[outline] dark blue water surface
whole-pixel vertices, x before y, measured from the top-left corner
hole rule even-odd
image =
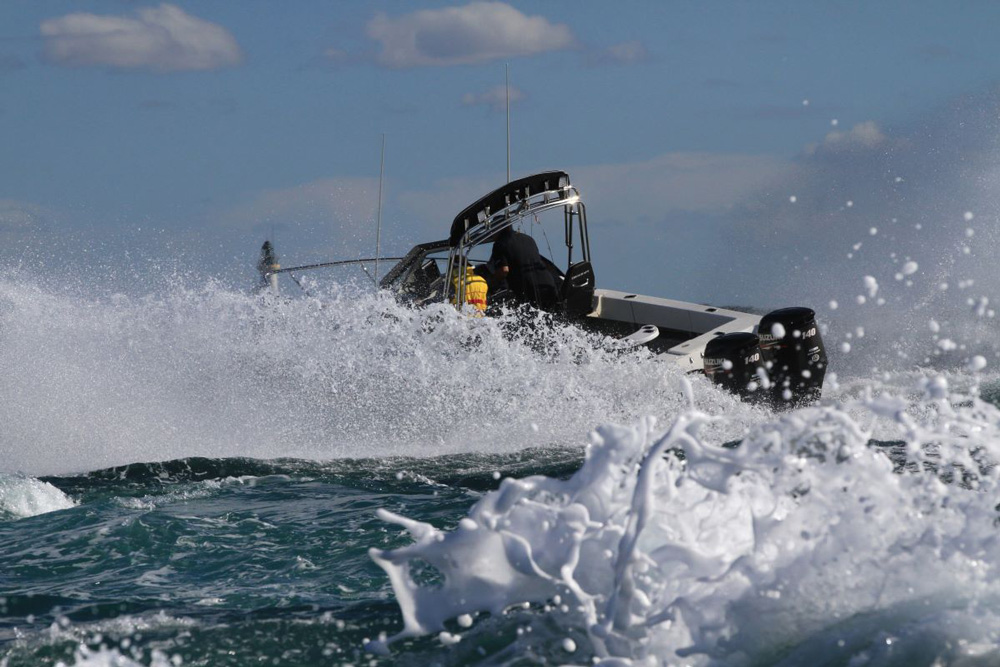
[[[375,518],[379,507],[451,529],[483,492],[498,485],[497,476],[568,475],[580,464],[581,452],[568,450],[532,450],[504,456],[469,455],[439,459],[346,460],[327,464],[297,460],[191,459],[119,467],[76,476],[43,478],[78,503],[74,508],[0,522],[0,664],[6,666],[85,662],[88,649],[94,664],[150,663],[156,659],[200,665],[288,664],[461,664],[495,657],[511,644],[521,623],[515,619],[478,623],[467,641],[447,647],[433,637],[395,644],[391,656],[377,656],[364,652],[364,640],[400,630],[400,616],[386,576],[368,557],[367,549],[398,546],[411,541],[397,528]],[[524,660],[545,659],[547,647],[517,649]]]

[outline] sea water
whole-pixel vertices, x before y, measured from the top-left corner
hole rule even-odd
[[[413,310],[349,284],[310,285],[310,295],[275,299],[196,280],[174,280],[139,294],[101,293],[12,273],[0,279],[0,625],[0,665],[478,664],[731,665],[983,665],[1000,663],[1000,517],[996,461],[1000,460],[997,358],[987,308],[949,312],[945,331],[932,317],[895,339],[856,336],[859,328],[888,331],[875,306],[867,317],[815,303],[832,353],[822,404],[781,412],[739,401],[698,376],[686,376],[648,352],[564,324],[463,316],[445,305]],[[858,275],[859,289],[875,289]]]

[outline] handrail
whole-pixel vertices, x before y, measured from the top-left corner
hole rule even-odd
[[[469,246],[474,246],[484,242],[487,237],[494,235],[529,215],[536,215],[545,211],[560,207],[568,207],[577,204],[580,200],[580,195],[574,186],[567,186],[556,191],[546,191],[514,203],[492,214],[481,223],[469,229],[461,238],[458,245]],[[554,192],[558,193],[559,199],[550,199]]]
[[[343,260],[283,268],[266,272],[265,275],[268,276],[283,273],[338,266],[352,264],[360,264],[366,262],[373,262],[375,258],[361,258],[363,259]],[[383,257],[379,260],[386,261],[399,261],[403,259],[402,257]]]
[[[561,171],[551,171],[526,176],[510,182],[483,196],[462,210],[454,219],[450,228],[449,241],[453,246],[457,244],[464,234],[471,229],[478,226],[499,212],[506,211],[535,195],[548,192],[558,192],[570,185],[569,175]]]

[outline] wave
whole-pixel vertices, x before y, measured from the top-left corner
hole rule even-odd
[[[642,414],[667,416],[680,405],[680,375],[644,350],[618,351],[603,338],[568,325],[517,329],[512,317],[471,321],[445,306],[414,310],[395,303],[392,299],[336,284],[310,290],[323,298],[263,299],[205,282],[194,288],[169,283],[160,291],[139,296],[90,294],[9,278],[0,280],[0,371],[7,380],[0,388],[0,420],[6,425],[0,440],[0,467],[36,475],[76,473],[135,462],[201,457],[302,458],[316,461],[391,456],[432,457],[465,452],[511,452],[533,447],[575,446],[581,429],[607,421],[634,419]],[[752,423],[761,413],[702,383],[704,407],[736,413]]]
[[[65,493],[50,483],[22,475],[0,473],[0,520],[19,519],[73,507],[77,503]]]
[[[928,386],[928,394],[914,402],[884,397],[802,409],[753,427],[738,448],[719,446],[708,430],[720,419],[690,407],[661,429],[648,419],[632,427],[604,426],[595,432],[580,471],[565,481],[542,476],[505,480],[499,489],[484,496],[451,533],[381,509],[380,517],[407,530],[415,542],[393,550],[371,550],[371,556],[389,575],[403,617],[404,629],[394,637],[370,643],[370,651],[385,652],[392,640],[431,633],[476,635],[477,617],[501,617],[526,604],[544,617],[547,641],[572,647],[572,660],[610,665],[655,664],[675,656],[693,665],[742,664],[911,664],[911,658],[951,665],[963,657],[1000,660],[991,638],[1000,630],[996,494],[1000,487],[1000,408]],[[896,434],[895,461],[869,443],[876,422]]]
[[[195,457],[158,462],[136,463],[97,470],[82,474],[45,476],[41,481],[73,496],[91,498],[107,495],[144,493],[192,484],[229,482],[257,483],[269,479],[317,479],[349,486],[387,485],[397,489],[414,483],[435,486],[446,485],[476,491],[491,490],[497,486],[501,477],[540,474],[561,478],[571,476],[582,462],[582,449],[549,447],[529,449],[507,454],[461,454],[427,458],[397,457],[370,459],[345,459],[323,462],[292,458],[261,460],[242,457],[219,459]]]

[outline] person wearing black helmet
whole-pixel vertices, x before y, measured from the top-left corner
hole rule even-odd
[[[496,236],[488,266],[495,280],[506,280],[511,291],[517,300],[543,310],[552,310],[558,302],[558,292],[553,274],[543,262],[536,243],[532,237],[508,227]]]

